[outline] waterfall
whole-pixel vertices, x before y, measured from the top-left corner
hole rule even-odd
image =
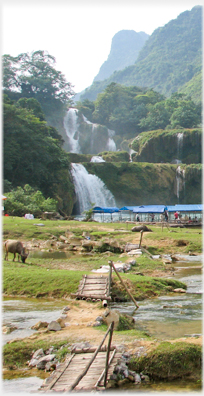
[[[86,144],[85,153],[96,154],[99,152],[107,150],[108,151],[116,151],[116,145],[113,138],[115,131],[107,129],[106,127],[91,122],[82,114],[78,117],[78,109],[74,108],[69,108],[64,118],[64,126],[69,143],[70,148],[70,152],[77,153],[83,153],[84,147],[84,141]],[[109,136],[104,140],[104,129]],[[100,129],[103,130],[101,140],[100,133]]]
[[[177,136],[177,154],[178,160],[181,160],[182,162],[182,157],[183,141],[183,133],[178,133]]]
[[[179,202],[180,196],[180,192],[182,189],[183,187],[184,193],[184,197],[185,195],[185,169],[182,170],[180,166],[178,166],[178,168],[176,170],[176,195],[178,199],[178,203],[181,203]]]
[[[64,126],[67,136],[69,140],[70,146],[70,152],[75,153],[80,153],[80,149],[78,140],[79,136],[78,129],[78,110],[73,108],[70,108],[66,114],[66,115],[64,119]]]
[[[107,188],[103,181],[95,175],[89,174],[83,165],[76,163],[72,163],[72,168],[71,173],[73,178],[77,200],[79,215],[85,211],[90,209],[92,202],[96,206],[106,207],[110,206],[115,207],[116,205],[114,197],[110,191]]]
[[[107,151],[116,151],[116,145],[113,139],[114,134],[115,136],[115,131],[113,130],[108,129],[108,136],[107,147]]]

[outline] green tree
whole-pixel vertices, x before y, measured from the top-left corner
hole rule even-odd
[[[51,197],[57,199],[59,208],[65,213],[71,214],[73,206],[73,200],[74,190],[69,172],[70,163],[67,154],[61,147],[62,142],[57,131],[53,127],[49,127],[44,121],[40,121],[39,118],[35,117],[31,110],[13,104],[5,103],[3,116],[4,128],[3,142],[4,152],[3,169],[7,187],[9,182],[13,188],[27,184],[40,190],[46,198]]]
[[[47,121],[53,126],[55,127],[60,124],[60,120],[63,116],[65,109],[72,104],[72,98],[74,94],[71,83],[67,82],[63,74],[55,69],[55,58],[45,51],[40,50],[30,53],[23,53],[15,57],[8,55],[3,55],[3,89],[6,94],[8,94],[9,98],[17,100],[21,98],[35,98],[40,104]]]
[[[7,194],[7,199],[4,204],[5,212],[10,215],[18,216],[22,216],[26,213],[32,213],[35,217],[41,215],[45,211],[56,211],[57,201],[49,197],[46,200],[43,195],[39,190],[36,191],[28,184],[23,187],[18,187]]]

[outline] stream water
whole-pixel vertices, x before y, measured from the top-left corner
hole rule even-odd
[[[137,328],[144,330],[155,339],[162,340],[184,337],[194,336],[202,334],[202,292],[201,257],[192,256],[186,261],[186,257],[179,257],[184,261],[179,261],[174,264],[175,269],[174,278],[178,279],[187,284],[187,294],[176,293],[172,295],[159,297],[146,300],[139,302],[139,309],[135,312],[135,307],[131,302],[125,303],[112,303],[110,307],[131,315],[135,318]],[[60,317],[63,309],[66,305],[65,301],[41,300],[35,299],[17,298],[13,299],[5,298],[3,302],[3,324],[12,324],[18,328],[11,333],[2,337],[3,343],[15,338],[23,338],[36,332],[30,328],[40,320],[49,322]],[[11,393],[26,392],[36,391],[41,385],[43,380],[37,377],[3,380],[3,391]],[[181,381],[171,384],[160,383],[148,385],[137,390],[130,385],[127,390],[148,392],[163,391],[178,391],[201,390],[194,384],[186,384]]]

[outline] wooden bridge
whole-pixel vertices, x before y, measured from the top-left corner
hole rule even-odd
[[[82,353],[72,353],[68,360],[61,364],[43,384],[39,390],[42,392],[48,392],[52,391],[59,392],[83,391],[98,390],[104,390],[109,379],[114,370],[114,368],[117,364],[118,360],[121,356],[121,352],[117,351],[115,347],[111,348],[111,344],[114,322],[112,322],[109,327],[102,341],[97,349],[91,353],[89,351]],[[107,347],[102,347],[103,342],[109,333],[109,338]]]
[[[78,299],[95,300],[111,300],[110,291],[110,280],[108,276],[98,275],[84,275],[81,281],[80,281],[77,293],[71,295]]]

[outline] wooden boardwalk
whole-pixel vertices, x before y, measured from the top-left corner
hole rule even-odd
[[[110,291],[109,278],[108,276],[100,275],[84,275],[81,281],[80,282],[77,293],[71,295],[75,297],[75,298],[95,300],[111,300]]]
[[[73,353],[67,361],[61,364],[56,370],[44,383],[39,390],[42,392],[48,392],[52,391],[59,392],[81,391],[100,390],[104,390],[104,379],[106,360],[106,352],[100,352],[96,356],[93,362],[85,375],[73,389],[71,389],[76,379],[85,369],[87,365],[93,356],[93,353]],[[108,371],[107,380],[108,381],[118,361],[121,356],[121,352],[117,351],[115,348],[110,352],[109,359],[109,367]]]

